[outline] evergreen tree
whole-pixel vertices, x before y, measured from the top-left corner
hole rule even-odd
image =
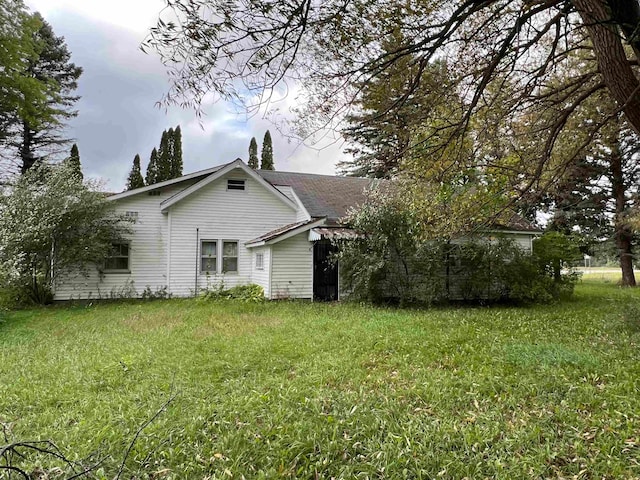
[[[407,55],[373,79],[361,82],[358,86],[360,93],[355,103],[357,107],[354,114],[346,115],[347,126],[342,132],[349,145],[345,151],[351,158],[337,164],[340,172],[347,175],[381,178],[390,178],[397,175],[403,157],[409,153],[411,135],[416,129],[435,117],[452,118],[444,112],[435,112],[439,100],[457,91],[451,79],[446,65],[441,62],[434,62],[425,68],[421,66],[414,56]],[[407,47],[408,41],[399,29],[395,29],[389,36],[382,41],[382,48],[387,55]],[[418,87],[412,83],[418,69],[424,69]]]
[[[145,184],[141,172],[140,157],[137,153],[133,161],[133,165],[128,177],[127,182],[127,190],[130,190],[143,187]]]
[[[42,119],[42,110],[46,110],[44,101],[49,88],[46,83],[26,74],[26,70],[30,61],[37,58],[40,48],[36,41],[36,33],[41,26],[40,21],[29,13],[22,0],[0,0],[0,33],[2,41],[0,52],[0,94],[0,140],[10,137],[15,133],[10,131],[11,124],[15,122],[16,118],[22,118],[34,123],[38,118]],[[37,111],[41,111],[38,116]]]
[[[271,136],[269,130],[267,130],[264,137],[261,155],[261,169],[266,170],[275,170],[274,166],[273,153],[273,149]]]
[[[78,114],[72,107],[80,97],[72,95],[77,87],[77,81],[83,70],[70,62],[71,55],[63,38],[55,35],[51,26],[36,12],[33,17],[41,24],[34,36],[37,47],[37,54],[26,62],[24,75],[48,86],[44,94],[44,100],[39,96],[25,97],[25,107],[10,119],[7,127],[9,132],[8,143],[19,152],[20,169],[23,174],[38,161],[43,161],[62,146],[70,142],[63,134],[65,122]]]
[[[163,131],[161,138],[160,146],[157,151],[157,174],[155,183],[171,179],[171,164],[172,158],[171,138],[173,134],[173,130],[171,127],[168,131]]]
[[[74,143],[71,148],[69,157],[67,161],[78,180],[82,182],[84,178],[82,171],[81,163],[80,159],[79,150],[76,143]]]
[[[152,153],[151,151],[150,160],[147,169],[146,177],[145,181],[147,186],[152,185],[159,182],[158,177],[158,152],[156,148],[153,148]]]
[[[171,165],[171,169],[170,178],[177,178],[183,175],[182,143],[181,130],[179,124],[173,132],[171,149],[172,151]]]
[[[255,170],[259,168],[258,155],[258,148],[256,138],[252,137],[250,142],[249,149],[249,155],[248,166]]]

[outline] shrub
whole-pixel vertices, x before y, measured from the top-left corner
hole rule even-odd
[[[91,182],[80,183],[74,169],[67,162],[57,165],[42,165],[33,168],[24,174],[9,188],[0,191],[0,271],[4,278],[3,286],[15,292],[11,295],[19,303],[49,303],[52,299],[51,290],[59,273],[72,269],[81,273],[107,256],[112,247],[112,242],[121,239],[132,231],[125,218],[114,213],[113,206],[98,189],[99,185]]]
[[[157,290],[152,290],[150,286],[147,285],[142,293],[141,298],[145,300],[170,299],[172,295],[168,291],[168,287],[164,286],[156,289]]]
[[[402,200],[392,195],[382,195],[369,201],[358,211],[351,214],[349,221],[361,235],[357,240],[338,241],[338,253],[335,258],[340,262],[341,283],[352,299],[378,303],[418,304],[424,305],[453,300],[490,302],[494,301],[543,302],[571,294],[577,278],[572,272],[565,273],[564,268],[573,253],[557,236],[539,243],[537,247],[538,254],[533,256],[523,251],[511,238],[496,236],[467,236],[453,240],[425,238],[416,214],[406,207]],[[559,273],[556,267],[559,262],[562,267]]]
[[[216,288],[208,290],[201,294],[200,299],[205,300],[211,300],[234,299],[246,302],[260,302],[265,300],[263,287],[255,284],[239,285],[228,289],[224,289],[224,284],[221,284]]]

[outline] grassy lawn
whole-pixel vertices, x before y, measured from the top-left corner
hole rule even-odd
[[[95,453],[108,456],[101,470],[112,479],[137,428],[161,406],[172,390],[178,394],[167,410],[143,431],[126,463],[125,479],[144,468],[150,478],[435,478],[640,478],[640,290],[622,290],[611,284],[582,281],[572,302],[531,308],[457,308],[422,311],[377,309],[364,306],[298,303],[204,303],[182,300],[49,308],[5,314],[0,321],[0,421],[9,424],[12,439],[51,439],[74,459]]]

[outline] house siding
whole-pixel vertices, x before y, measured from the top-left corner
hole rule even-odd
[[[271,246],[265,246],[263,247],[258,247],[249,249],[249,252],[252,256],[252,282],[263,287],[265,298],[270,298],[270,277],[271,255]],[[257,269],[255,263],[257,254],[263,254],[263,269]]]
[[[130,273],[105,273],[101,275],[96,267],[89,268],[85,275],[78,272],[62,272],[57,279],[54,291],[54,300],[105,298],[124,296],[140,296],[147,286],[153,291],[167,287],[167,244],[168,218],[160,211],[160,203],[193,184],[197,180],[190,180],[160,190],[160,195],[150,195],[146,192],[114,201],[116,212],[123,214],[128,211],[138,212],[137,222],[132,226],[133,234],[129,237],[130,255]]]
[[[313,243],[308,241],[308,232],[304,232],[272,245],[272,252],[271,293],[271,298],[312,298],[313,294]]]
[[[176,296],[189,296],[195,292],[197,279],[197,289],[216,288],[223,284],[225,288],[251,283],[254,266],[254,258],[252,250],[245,247],[245,243],[275,228],[295,221],[297,212],[240,169],[236,169],[205,186],[201,190],[170,207],[171,222],[170,241],[171,248],[170,279],[169,291]],[[225,240],[238,241],[238,273],[208,274],[200,272],[199,263],[199,247],[202,240],[215,240],[219,242]],[[227,182],[228,178],[245,179],[245,190],[227,190]],[[221,266],[220,246],[218,246],[218,266]]]

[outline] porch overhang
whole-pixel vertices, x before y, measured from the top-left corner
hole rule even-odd
[[[309,241],[332,240],[353,240],[363,237],[363,235],[352,229],[344,227],[318,227],[310,229],[309,234]]]

